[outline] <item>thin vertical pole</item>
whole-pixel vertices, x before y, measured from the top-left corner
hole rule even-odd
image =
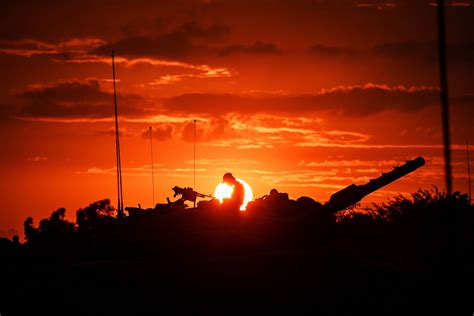
[[[466,140],[466,145],[467,163],[468,181],[468,186],[469,200],[470,205],[472,201],[471,194],[471,183],[470,162],[469,145],[468,140]]]
[[[155,198],[154,191],[155,193],[154,184],[154,168],[153,155],[153,151],[152,132],[152,128],[150,125],[149,129],[150,139],[151,161],[151,165],[152,183],[152,193],[153,207],[155,207]]]
[[[194,119],[194,132],[193,151],[193,190],[197,191],[196,190],[196,119]],[[196,207],[196,201],[194,201],[194,207]]]
[[[447,63],[446,41],[445,18],[445,5],[444,0],[437,0],[438,32],[438,49],[439,65],[440,87],[441,114],[443,134],[444,150],[445,174],[446,189],[448,196],[451,196],[453,191],[452,178],[450,141],[449,110]],[[456,230],[458,217],[454,208],[449,211],[440,218],[443,229],[443,239],[440,245],[441,265],[445,271],[456,271],[456,266],[453,259],[457,257],[457,237]],[[445,282],[447,288],[452,288],[455,286],[453,280],[457,279],[450,274],[446,274],[447,281],[443,276],[441,282]]]
[[[445,9],[444,0],[437,0],[438,30],[438,40],[439,62],[440,88],[440,92],[442,119],[444,149],[445,171],[446,190],[450,196],[452,193],[452,175],[451,162],[450,139],[449,114],[448,84],[447,79],[447,63],[446,42],[445,19]]]
[[[118,115],[117,104],[116,87],[115,70],[115,66],[114,61],[115,53],[113,50],[111,55],[112,59],[112,67],[113,77],[114,99],[115,121],[116,151],[117,173],[117,185],[118,207],[118,217],[123,217],[123,203],[122,180],[121,166],[120,147],[119,136]]]
[[[193,125],[194,133],[193,150],[193,178],[194,180],[193,185],[194,191],[196,188],[196,171],[195,173],[196,167],[196,120],[194,120],[194,127]]]

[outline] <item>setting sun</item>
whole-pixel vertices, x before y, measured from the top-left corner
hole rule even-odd
[[[216,187],[214,194],[214,197],[219,200],[221,204],[225,198],[230,198],[232,194],[233,188],[233,187],[225,183],[219,183]],[[240,179],[236,180],[243,184],[245,191],[244,201],[241,207],[240,208],[241,211],[245,211],[248,203],[253,200],[253,193],[251,187],[244,181]]]

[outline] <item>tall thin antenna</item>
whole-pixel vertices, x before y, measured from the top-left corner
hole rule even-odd
[[[444,0],[437,0],[438,30],[439,71],[440,79],[440,92],[442,115],[443,138],[444,144],[445,175],[447,193],[450,195],[452,192],[452,175],[451,162],[450,139],[449,114],[448,86],[447,77],[447,64],[446,43],[445,20],[445,9]]]
[[[193,188],[196,192],[196,119],[194,119],[194,132],[193,151]],[[194,201],[194,207],[196,207],[196,201]]]
[[[122,180],[121,166],[120,147],[119,136],[118,115],[117,104],[116,87],[115,70],[115,66],[114,61],[115,53],[113,50],[111,55],[112,59],[112,66],[113,78],[114,98],[115,120],[115,125],[116,147],[116,152],[117,174],[117,188],[118,204],[117,208],[118,212],[118,217],[121,218],[124,216],[123,209],[123,203]]]
[[[470,166],[470,162],[469,145],[468,140],[466,140],[466,145],[467,163],[468,181],[468,186],[469,200],[470,205],[472,201],[471,194],[471,179]]]
[[[193,125],[194,133],[193,150],[193,189],[196,190],[196,120],[194,120],[194,127]]]
[[[154,191],[155,193],[154,184],[154,170],[153,153],[152,131],[152,127],[150,125],[149,129],[150,139],[151,160],[151,164],[152,182],[152,190],[153,208],[155,205],[155,198]]]

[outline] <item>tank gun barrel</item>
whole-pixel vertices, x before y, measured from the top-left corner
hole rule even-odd
[[[421,167],[426,163],[423,157],[419,157],[415,159],[408,161],[402,166],[398,166],[389,172],[382,174],[379,178],[371,179],[368,183],[361,185],[357,185],[353,184],[333,194],[324,206],[327,209],[334,213],[344,209],[353,205],[361,200],[369,194],[397,180]]]

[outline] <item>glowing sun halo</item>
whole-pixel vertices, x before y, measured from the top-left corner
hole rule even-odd
[[[233,187],[232,187],[225,183],[221,183],[217,185],[217,186],[214,193],[214,197],[220,201],[221,204],[225,198],[230,198],[233,190]],[[253,193],[251,187],[244,181],[240,179],[236,180],[243,184],[245,190],[244,201],[240,209],[242,211],[246,210],[246,207],[249,202],[252,201],[253,197]]]

